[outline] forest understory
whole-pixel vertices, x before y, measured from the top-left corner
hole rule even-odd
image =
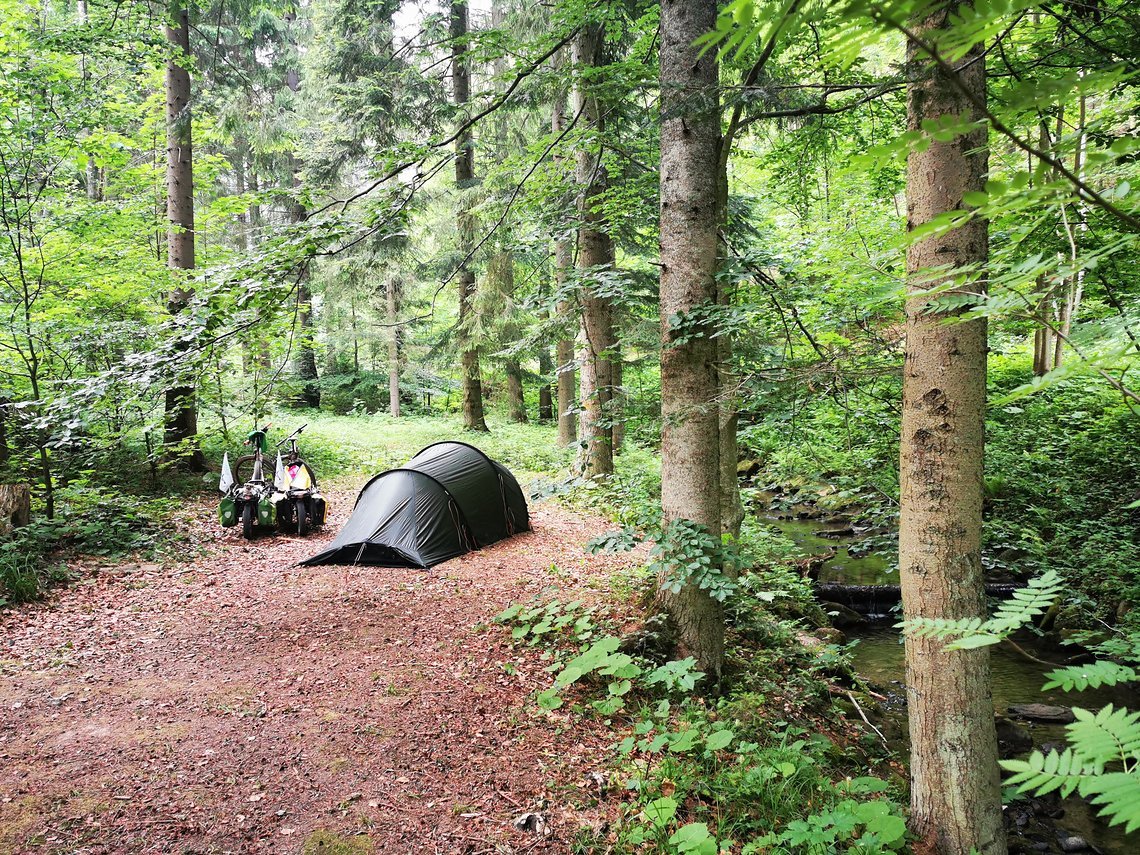
[[[1125,0],[555,0],[217,0],[0,0],[0,853],[265,852],[545,852],[690,855],[1058,855],[1095,848],[1130,855],[1140,830],[1140,380],[1140,11]],[[425,572],[297,565],[349,524],[353,488],[460,436],[486,484],[463,500],[419,469],[390,479],[421,484],[359,527],[387,525],[433,492],[433,540],[335,544],[342,553],[426,566],[520,530],[526,494],[536,530]],[[1054,731],[994,719],[1047,693]],[[857,661],[878,630],[884,676],[873,686]],[[1014,645],[1036,660],[1014,687],[999,666]],[[277,466],[230,475],[228,463],[256,449]],[[322,510],[316,479],[333,501],[328,526],[300,539]],[[1080,831],[1059,813],[1077,802],[1094,818]]]

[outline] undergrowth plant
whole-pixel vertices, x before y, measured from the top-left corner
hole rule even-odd
[[[36,599],[48,585],[66,580],[70,575],[66,565],[54,556],[63,551],[99,557],[114,557],[159,546],[168,536],[168,518],[179,503],[175,498],[144,499],[107,488],[75,483],[57,491],[58,509],[54,519],[37,517],[29,524],[16,529],[10,537],[0,541],[0,606]]]
[[[653,851],[715,855],[720,852],[767,853],[894,852],[903,846],[907,836],[901,806],[889,796],[890,783],[864,775],[833,782],[830,770],[836,748],[827,737],[781,720],[772,722],[757,714],[766,699],[746,690],[711,701],[694,694],[703,676],[692,657],[657,664],[624,649],[621,640],[593,621],[595,614],[578,603],[536,602],[508,606],[494,621],[509,628],[516,644],[542,645],[551,662],[552,685],[537,694],[537,705],[549,710],[566,707],[583,715],[601,716],[625,733],[613,746],[615,764],[624,782],[625,795],[615,852]],[[585,850],[601,841],[581,840]]]

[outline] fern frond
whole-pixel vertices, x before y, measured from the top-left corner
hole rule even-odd
[[[920,617],[907,620],[896,625],[900,628],[904,629],[907,635],[918,638],[946,639],[979,632],[984,622],[981,618],[967,618],[954,620],[942,618],[924,618]]]
[[[1049,608],[1063,590],[1064,583],[1055,571],[1047,571],[1013,593],[1010,599],[1002,603],[991,619],[967,618],[955,620],[939,618],[914,618],[904,621],[900,626],[908,635],[919,638],[954,639],[947,645],[947,649],[969,649],[998,643]]]
[[[1132,682],[1140,679],[1140,673],[1132,667],[1105,660],[1099,660],[1086,665],[1067,666],[1053,670],[1047,674],[1048,681],[1043,687],[1043,692],[1057,687],[1066,692],[1073,691],[1082,691],[1088,688],[1098,688],[1105,685],[1112,686],[1122,683]]]
[[[1064,582],[1055,571],[1050,570],[1029,581],[1025,587],[1016,590],[1007,601],[1000,604],[994,615],[986,625],[987,631],[997,634],[1008,634],[1021,627],[1032,618],[1045,612],[1063,591]]]
[[[1117,709],[1111,703],[1096,713],[1080,708],[1072,709],[1077,721],[1066,726],[1068,738],[1075,755],[1087,765],[1093,765],[1098,773],[1102,773],[1106,764],[1115,761],[1140,760],[1140,712],[1131,712],[1123,708]]]
[[[1055,791],[1066,797],[1077,791],[1101,809],[1099,815],[1107,819],[1110,825],[1125,824],[1125,834],[1140,829],[1140,758],[1140,714],[1108,705],[1097,712],[1074,708],[1077,721],[1067,726],[1068,737],[1074,746],[1059,753],[1055,750],[1046,755],[1036,750],[1025,760],[1000,760],[1001,767],[1012,774],[1007,783],[1016,787],[1018,792],[1042,795]],[[1123,762],[1124,771],[1105,772],[1106,763]]]
[[[1099,816],[1108,819],[1110,825],[1124,823],[1126,835],[1140,828],[1140,775],[1124,772],[1114,772],[1088,779],[1081,787],[1081,795],[1090,796],[1093,804],[1102,807]]]
[[[1066,797],[1092,779],[1093,770],[1084,766],[1070,748],[1060,753],[1053,749],[1047,755],[1035,750],[1026,760],[1000,760],[1001,768],[1014,773],[1006,782],[1016,787],[1018,792],[1042,795],[1058,790]]]

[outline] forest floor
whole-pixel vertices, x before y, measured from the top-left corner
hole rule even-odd
[[[532,694],[552,681],[536,650],[514,648],[502,628],[485,625],[510,602],[548,596],[602,600],[613,573],[638,561],[628,554],[587,556],[582,544],[608,524],[549,504],[532,510],[533,531],[429,571],[296,566],[330,539],[348,513],[350,495],[332,494],[329,526],[305,539],[276,535],[248,542],[216,525],[212,504],[195,505],[181,522],[194,551],[178,562],[78,563],[79,580],[43,602],[0,613],[0,853],[300,852],[455,853],[568,852],[581,827],[601,825],[608,810],[599,789],[613,735],[600,724],[537,708]],[[540,832],[517,830],[514,822],[527,813],[541,815]]]

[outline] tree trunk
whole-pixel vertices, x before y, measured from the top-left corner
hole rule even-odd
[[[192,295],[184,272],[195,268],[193,185],[193,164],[191,118],[191,86],[189,73],[183,64],[190,61],[188,10],[180,0],[172,0],[164,33],[172,53],[165,65],[167,140],[167,165],[166,176],[168,232],[167,238],[168,264],[174,284],[167,297],[167,310],[172,315],[177,315],[187,306]],[[197,416],[194,386],[175,380],[175,385],[165,391],[165,427],[164,444],[168,453],[176,457],[182,465],[192,470],[203,470],[206,462],[197,446]]]
[[[1070,335],[1083,298],[1084,284],[1084,268],[1078,268],[1066,281],[1060,326],[1054,354],[1054,367],[1061,367],[1064,356],[1064,345]],[[1065,205],[1061,206],[1062,224],[1070,249],[1070,260],[1075,266],[1078,260],[1080,239],[1087,230],[1087,210],[1079,200],[1075,207],[1075,221],[1070,220]],[[1079,96],[1078,105],[1077,139],[1072,172],[1083,178],[1086,140],[1087,100],[1083,93]]]
[[[576,157],[576,180],[579,190],[578,268],[583,282],[579,295],[582,311],[582,327],[586,344],[582,372],[582,386],[590,388],[590,395],[583,393],[581,474],[586,478],[603,477],[613,473],[613,440],[610,403],[613,385],[611,361],[614,342],[612,305],[589,281],[592,276],[612,268],[614,260],[614,246],[605,229],[604,217],[598,206],[599,197],[605,191],[607,178],[598,149],[604,126],[597,97],[582,79],[583,69],[600,66],[603,41],[600,25],[587,25],[580,30],[572,44],[572,60],[576,70],[574,109],[585,126],[593,130],[595,137],[592,145],[580,145]]]
[[[399,279],[395,276],[389,276],[386,292],[387,320],[389,327],[388,355],[389,377],[390,414],[394,418],[400,418],[399,378],[400,374],[400,340],[398,323]]]
[[[712,544],[719,544],[721,529],[716,347],[708,327],[679,339],[670,319],[712,306],[717,299],[717,180],[720,127],[717,66],[714,51],[699,57],[693,40],[716,27],[716,0],[668,0],[662,3],[660,32],[661,124],[660,219],[661,267],[660,281],[662,438],[662,510],[666,533],[679,522],[687,519],[708,533]],[[670,593],[659,579],[658,600],[676,627],[681,654],[695,656],[701,669],[714,680],[720,680],[724,654],[724,616],[721,604],[690,579],[677,594]]]
[[[543,379],[539,388],[538,417],[539,422],[548,422],[553,421],[553,399],[550,378],[554,370],[554,366],[548,346],[542,345],[539,349],[539,371]]]
[[[458,273],[459,299],[458,337],[461,349],[464,428],[468,430],[484,432],[488,430],[484,416],[479,352],[471,336],[472,315],[476,281],[474,273],[465,262]],[[468,12],[466,2],[453,1],[451,6],[450,33],[452,40],[452,73],[454,102],[458,109],[459,121],[465,121],[470,82],[467,61]],[[456,140],[455,177],[457,189],[462,193],[474,184],[474,153],[470,130],[461,133]],[[474,217],[464,199],[457,215],[457,230],[459,237],[459,251],[465,255],[470,252],[475,243]]]
[[[948,324],[950,313],[927,311],[930,299],[920,294],[946,280],[946,273],[926,274],[927,268],[970,266],[974,280],[962,286],[963,293],[982,288],[988,250],[986,221],[980,217],[951,232],[928,237],[912,245],[907,252],[908,286],[913,295],[907,301],[900,467],[900,580],[905,618],[985,618],[985,584],[980,560],[987,330],[985,319]],[[983,855],[1001,855],[1005,850],[988,648],[947,652],[944,641],[906,636],[905,648],[911,755],[911,828],[931,854],[964,855],[974,847]],[[910,153],[907,164],[908,231],[944,213],[961,208],[964,193],[983,190],[987,167],[986,132],[984,128],[947,142],[932,141],[926,151]],[[908,44],[908,129],[917,132],[923,122],[950,115],[977,119],[980,111],[913,43]],[[986,96],[984,55],[979,44],[958,62],[957,81],[981,104]],[[935,40],[961,4],[951,3],[911,25],[925,40]]]
[[[610,406],[611,412],[613,453],[617,456],[621,452],[625,435],[625,415],[624,411],[625,403],[623,384],[623,358],[619,338],[615,332],[615,342],[612,349],[613,355],[611,366],[612,389]]]
[[[317,381],[319,377],[314,339],[315,333],[311,292],[309,286],[309,277],[307,268],[299,274],[297,285],[297,321],[298,329],[296,371],[302,385],[300,402],[306,407],[319,408],[321,393]],[[306,213],[304,206],[297,197],[293,195],[288,202],[289,218],[292,225],[305,222]],[[300,188],[299,168],[293,152],[288,152],[287,163],[290,174],[290,186],[295,191]]]
[[[11,534],[15,528],[26,525],[30,522],[31,492],[28,484],[0,484],[0,537],[5,537]]]
[[[716,339],[718,372],[718,415],[721,525],[722,533],[734,540],[739,540],[740,530],[745,514],[740,492],[739,476],[737,472],[738,450],[737,436],[739,396],[735,391],[738,385],[733,362],[733,339],[731,333],[726,332]],[[728,163],[742,113],[741,104],[734,108],[727,131],[718,144],[717,177],[718,267],[728,256],[729,252],[724,238],[728,227]],[[731,306],[734,293],[718,280],[717,289],[717,301],[720,305]],[[726,566],[725,572],[734,577],[737,572],[736,566]]]
[[[593,371],[586,371],[584,367],[589,360],[587,348],[583,340],[584,336],[579,330],[579,335],[574,344],[575,348],[575,359],[578,365],[583,366],[583,370],[579,374],[579,400],[577,406],[583,427],[583,431],[581,439],[577,441],[578,451],[576,467],[580,473],[583,469],[583,462],[586,456],[588,445],[586,441],[584,403],[592,398],[594,394],[592,383],[594,379]]]
[[[86,195],[89,200],[95,202],[102,201],[102,187],[100,170],[93,156],[88,152],[85,170]],[[76,7],[79,23],[85,26],[89,23],[89,12],[87,0],[78,0]],[[81,76],[86,85],[90,80],[91,76],[87,58],[84,54],[80,59],[81,69]],[[91,130],[87,129],[84,134],[89,136]]]
[[[524,423],[528,422],[525,406],[524,391],[521,366],[516,359],[508,359],[505,364],[505,370],[507,381],[508,409],[510,421],[517,423]]]
[[[10,402],[6,397],[0,395],[0,472],[7,467],[10,460],[11,452],[8,439],[8,406]]]
[[[556,346],[557,378],[558,438],[559,445],[564,447],[575,442],[577,438],[577,399],[574,340],[569,339],[559,339]]]
[[[558,429],[558,444],[564,447],[574,443],[577,437],[575,348],[573,338],[564,336],[556,342]],[[554,255],[554,274],[556,291],[559,296],[557,310],[566,330],[577,328],[577,320],[572,325],[569,320],[575,313],[575,305],[565,294],[567,278],[573,262],[573,248],[570,236],[558,235],[555,240]],[[554,135],[561,134],[564,129],[564,96],[559,92],[552,108],[551,128]]]

